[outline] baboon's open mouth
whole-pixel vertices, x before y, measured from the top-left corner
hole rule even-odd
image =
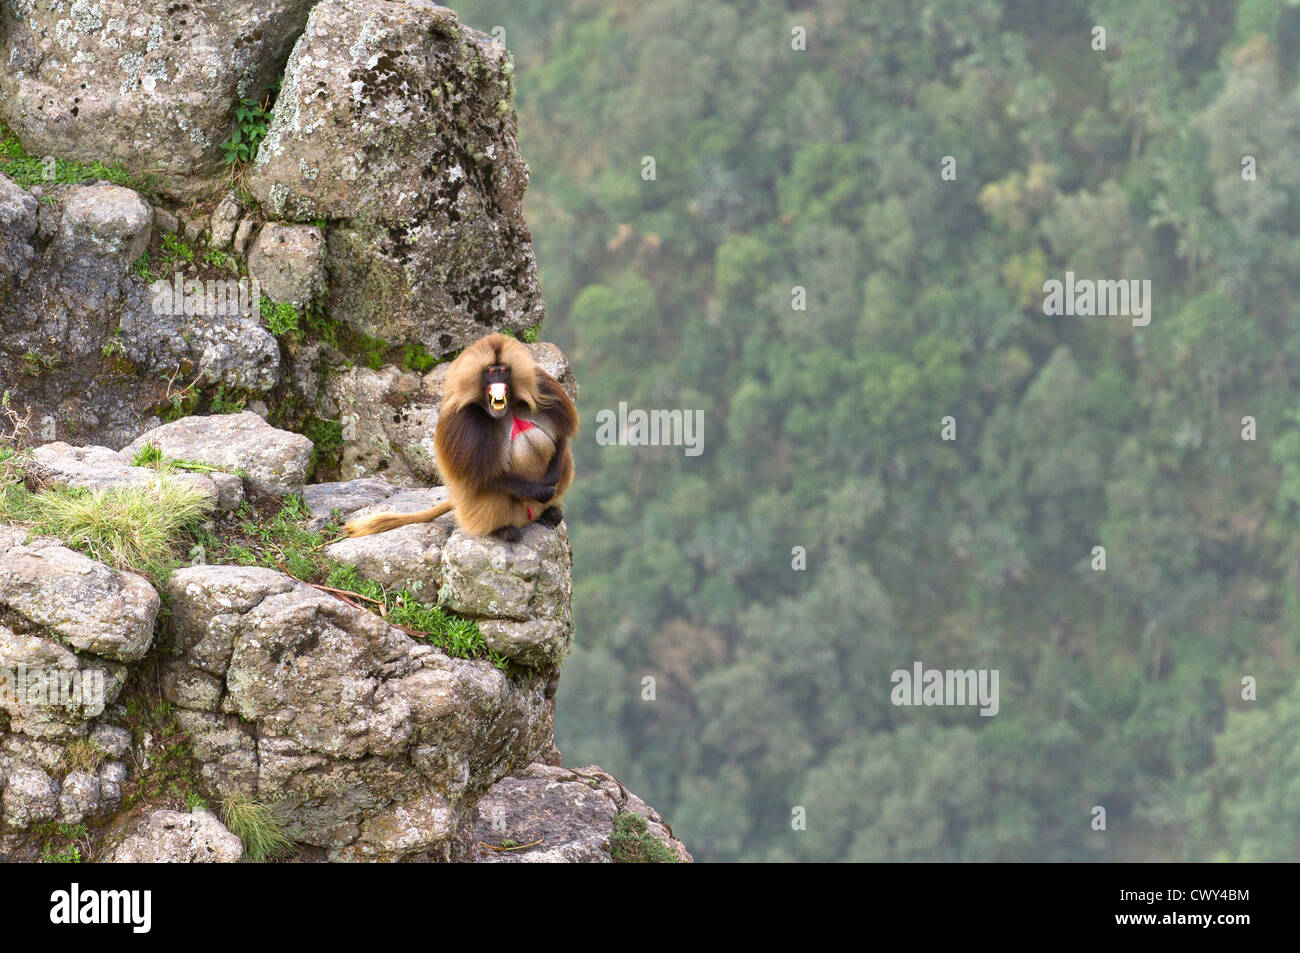
[[[499,382],[493,382],[488,388],[489,405],[493,411],[504,411],[507,406],[507,384]]]

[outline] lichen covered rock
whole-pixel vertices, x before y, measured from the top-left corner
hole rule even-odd
[[[273,571],[239,567],[203,566],[178,570],[168,583],[176,648],[163,683],[168,699],[185,710],[210,715],[186,723],[198,746],[221,760],[227,769],[208,775],[220,794],[238,792],[276,803],[293,839],[326,849],[334,859],[388,859],[449,855],[463,813],[490,783],[534,759],[550,742],[553,714],[546,678],[509,676],[487,662],[452,658],[366,612]],[[214,688],[206,695],[181,689],[190,674]],[[242,735],[223,714],[234,715],[245,729]]]
[[[324,240],[320,229],[313,225],[270,223],[257,232],[248,249],[247,259],[250,276],[258,281],[261,293],[277,303],[288,303],[298,308],[303,307],[323,293],[325,281]]]
[[[627,791],[619,781],[597,766],[571,769],[538,763],[494,785],[478,803],[472,860],[487,863],[604,863],[635,860],[692,861],[691,856],[657,812],[639,798]],[[640,823],[620,824],[619,815],[633,815]]]
[[[28,544],[12,545],[0,553],[0,603],[35,624],[46,628],[69,647],[119,661],[134,661],[144,656],[152,641],[154,624],[160,605],[159,595],[144,578],[129,572],[119,572],[46,538],[36,538]]]
[[[120,452],[125,459],[133,459],[146,444],[152,444],[167,458],[207,464],[241,472],[249,490],[256,495],[277,496],[302,491],[311,461],[313,443],[304,436],[275,428],[255,413],[246,411],[242,413],[183,418],[147,431]]]
[[[225,154],[221,146],[234,128],[234,105],[242,98],[259,98],[274,81],[313,4],[309,0],[191,0],[180,8],[115,0],[69,3],[64,0],[24,0],[0,5],[0,48],[6,50],[5,68],[0,73],[0,117],[12,127],[34,154],[90,161],[118,162],[156,174],[165,190],[188,197],[212,190],[219,181]]]
[[[361,577],[400,589],[407,589],[424,601],[435,602],[442,583],[442,550],[453,530],[454,518],[448,515],[431,522],[410,525],[370,536],[343,539],[325,548],[325,555],[334,560],[354,566]],[[434,506],[446,499],[447,490],[441,487],[428,490],[409,490],[390,495],[380,503],[353,511],[349,519],[380,511],[414,512]]]
[[[242,480],[235,473],[217,473],[207,474],[178,471],[163,473],[151,468],[131,465],[121,454],[106,447],[93,446],[75,447],[60,441],[40,446],[33,451],[34,471],[43,485],[59,485],[96,491],[125,487],[148,488],[164,480],[194,488],[204,494],[217,509],[230,510],[237,508],[244,499]]]
[[[557,620],[567,624],[571,622],[570,601],[572,585],[571,558],[567,532],[563,523],[554,529],[535,523],[526,527],[519,543],[509,544],[495,537],[474,536],[459,529],[452,533],[443,550],[444,578],[440,601],[450,609],[472,617],[526,621],[532,619]]]
[[[223,308],[186,314],[184,284],[170,273],[151,286],[132,269],[154,233],[155,210],[132,190],[104,183],[62,187],[37,195],[0,176],[0,324],[6,332],[0,339],[0,377],[15,412],[27,419],[30,440],[45,442],[59,440],[118,448],[158,421],[157,413],[193,398],[199,388],[229,387],[252,393],[267,393],[281,380],[280,344],[259,323],[255,311]]]
[[[217,817],[209,811],[200,809],[189,813],[170,810],[155,810],[135,819],[122,830],[113,835],[99,860],[110,863],[236,863],[243,855],[243,846],[239,838],[226,829]]]
[[[423,0],[326,0],[315,7],[288,63],[267,136],[258,153],[250,183],[253,192],[274,217],[301,223],[328,218],[329,312],[358,330],[394,344],[421,344],[436,356],[456,351],[489,330],[522,330],[540,323],[543,313],[536,265],[521,205],[529,172],[517,148],[510,62],[505,50],[484,35],[465,27],[451,10]]]

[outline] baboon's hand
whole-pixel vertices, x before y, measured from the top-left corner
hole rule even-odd
[[[541,503],[545,503],[552,499],[556,491],[556,484],[552,483],[537,483],[533,485],[532,498]]]

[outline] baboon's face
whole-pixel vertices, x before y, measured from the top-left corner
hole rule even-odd
[[[508,412],[510,400],[510,366],[498,364],[488,366],[484,371],[484,405],[488,413],[495,419],[499,419],[505,416]]]

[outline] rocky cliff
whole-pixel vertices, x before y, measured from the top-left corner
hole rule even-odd
[[[554,692],[572,635],[570,547],[565,527],[532,526],[517,544],[463,535],[449,518],[356,540],[339,539],[339,521],[373,508],[418,510],[443,497],[431,448],[446,358],[489,329],[516,333],[573,395],[577,386],[561,351],[536,339],[544,312],[522,202],[528,172],[516,145],[510,62],[503,49],[430,2],[371,0],[255,3],[191,0],[181,15],[162,4],[0,0],[0,40],[11,53],[0,74],[0,742],[0,858],[25,860],[689,860],[660,817],[599,767],[562,768],[553,741]]]

